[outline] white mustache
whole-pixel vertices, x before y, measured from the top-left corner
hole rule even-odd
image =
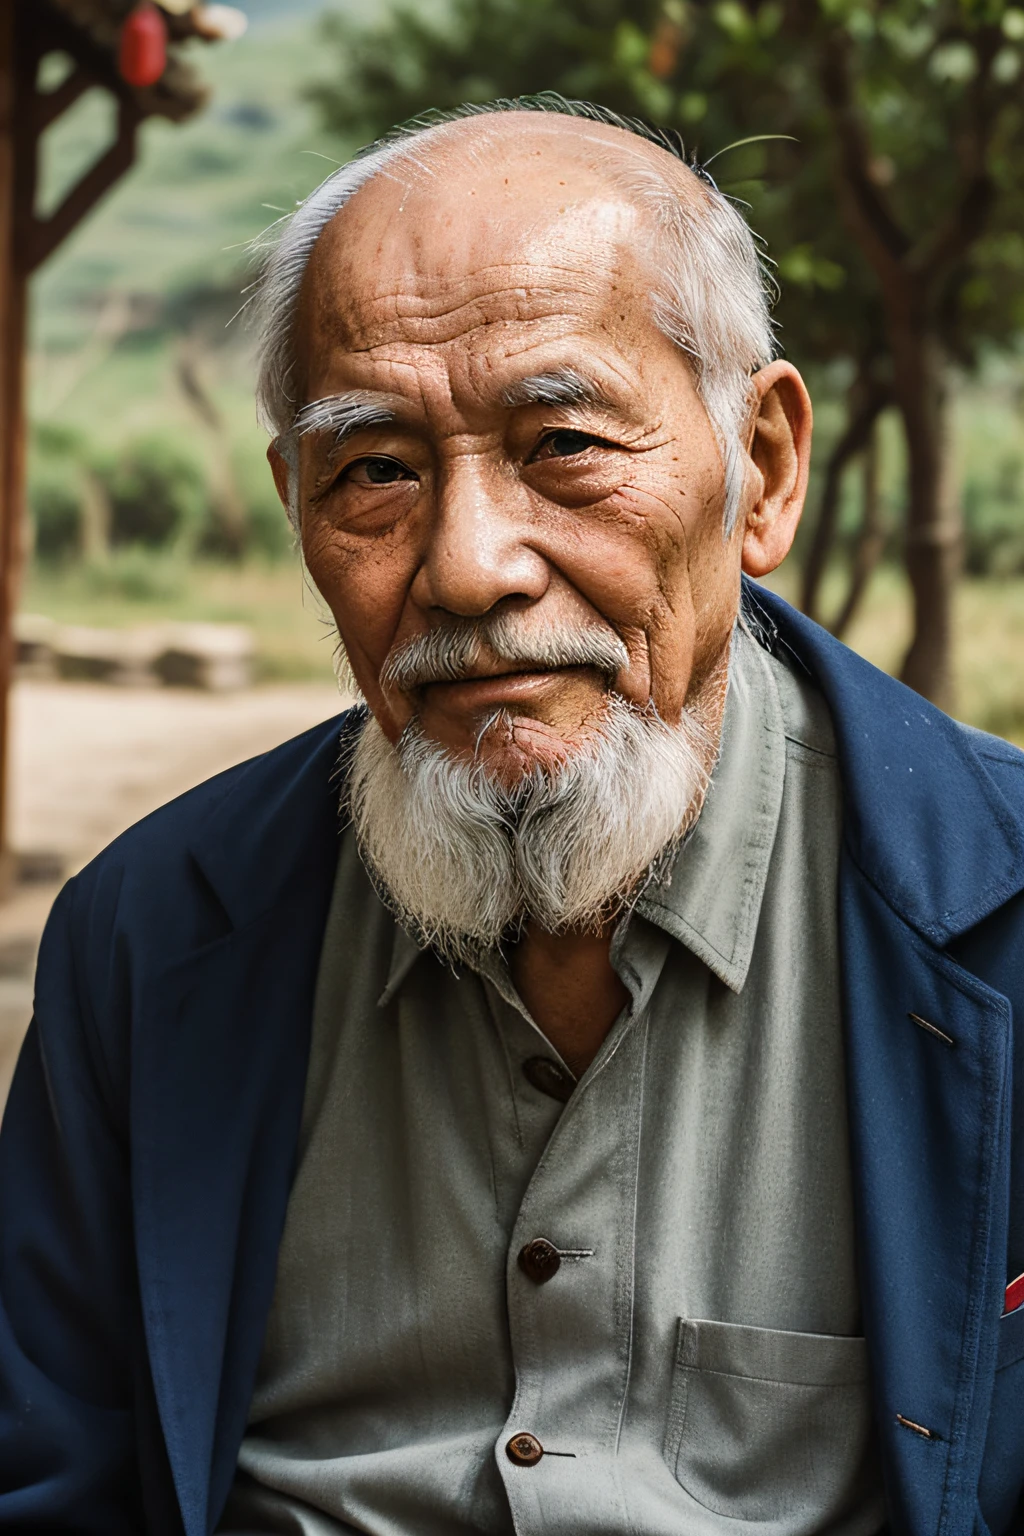
[[[485,653],[506,664],[546,671],[564,667],[590,667],[611,678],[628,663],[628,651],[620,637],[604,625],[570,625],[540,629],[525,622],[521,613],[506,613],[474,620],[450,621],[395,648],[386,659],[380,673],[381,687],[408,691],[431,684],[461,681],[471,675]]]

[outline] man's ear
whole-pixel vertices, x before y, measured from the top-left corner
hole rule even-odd
[[[275,439],[268,445],[267,458],[271,468],[278,495],[294,526],[298,528],[297,487],[297,467],[282,451],[279,445],[281,439]]]
[[[748,450],[758,473],[759,491],[747,512],[742,545],[742,570],[756,579],[773,571],[789,553],[802,512],[807,488],[812,430],[812,409],[808,392],[798,371],[789,363],[780,359],[756,373],[750,381],[758,398]]]

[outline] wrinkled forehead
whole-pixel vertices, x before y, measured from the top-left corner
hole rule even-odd
[[[637,302],[649,303],[654,234],[629,179],[679,173],[681,196],[690,193],[684,178],[693,176],[664,151],[622,130],[576,120],[507,114],[444,126],[387,161],[332,219],[317,243],[305,277],[299,311],[300,350],[328,345],[359,350],[401,339],[443,341],[483,325],[527,324],[568,306],[606,327],[616,303],[625,320]]]

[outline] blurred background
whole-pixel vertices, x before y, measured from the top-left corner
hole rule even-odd
[[[272,485],[252,401],[252,340],[242,311],[253,272],[250,244],[361,143],[424,109],[548,90],[589,98],[664,127],[694,164],[745,207],[778,288],[779,345],[808,377],[818,416],[811,500],[795,553],[773,584],[864,654],[968,722],[1024,743],[1024,12],[994,0],[351,0],[326,12],[316,0],[246,0],[239,8],[177,0],[7,0],[0,194],[8,197],[1,404],[5,423],[3,570],[8,669],[5,899],[0,904],[0,1092],[29,1009],[32,963],[44,915],[60,881],[139,815],[207,775],[334,713],[333,633],[299,563]]]

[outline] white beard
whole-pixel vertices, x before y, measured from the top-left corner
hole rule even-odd
[[[351,758],[348,788],[350,810],[361,856],[384,900],[421,945],[432,946],[452,963],[471,961],[532,919],[549,932],[596,930],[631,903],[674,850],[699,813],[713,761],[715,746],[696,716],[685,712],[679,726],[667,726],[652,709],[639,710],[612,692],[604,718],[587,743],[553,769],[533,771],[511,794],[489,777],[481,763],[459,761],[426,737],[415,720],[394,748],[371,716]]]

